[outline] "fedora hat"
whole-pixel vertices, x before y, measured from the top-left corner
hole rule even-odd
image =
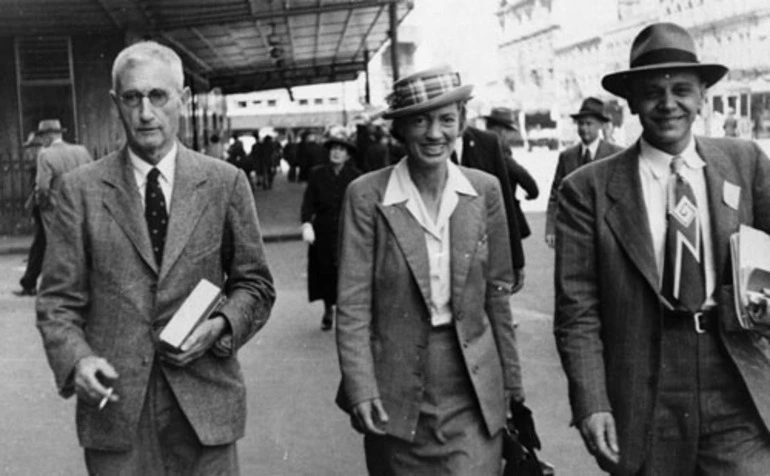
[[[604,122],[609,122],[610,118],[604,114],[604,103],[599,99],[592,97],[588,97],[582,102],[579,112],[569,115],[576,120],[582,117],[592,116]]]
[[[493,107],[489,115],[483,117],[489,125],[490,122],[501,125],[509,129],[516,131],[518,130],[516,113],[512,109],[504,107]]]
[[[67,130],[61,127],[61,122],[57,119],[44,119],[39,122],[36,133],[56,132],[64,132]]]
[[[349,153],[352,154],[357,151],[357,147],[350,139],[346,134],[341,131],[336,131],[329,134],[324,142],[324,147],[329,148],[333,145],[337,144],[342,145],[348,148]]]
[[[389,109],[383,113],[383,118],[390,119],[407,116],[436,109],[455,102],[468,100],[474,86],[470,85],[462,85],[459,73],[452,71],[447,65],[435,68],[421,71],[405,77],[395,82],[393,86],[393,91],[388,98]]]
[[[624,98],[628,98],[629,79],[638,74],[670,69],[689,70],[697,72],[708,88],[719,80],[729,71],[726,66],[714,63],[700,63],[697,57],[694,41],[688,31],[678,25],[671,23],[655,23],[645,28],[637,35],[632,44],[630,56],[630,69],[605,75],[602,80],[602,85],[607,91]]]

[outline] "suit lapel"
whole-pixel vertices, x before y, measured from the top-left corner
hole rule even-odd
[[[476,155],[475,149],[477,145],[471,129],[469,129],[462,135],[463,148],[461,160],[461,165],[468,167],[478,167],[476,163]]]
[[[484,211],[477,205],[481,202],[477,197],[459,194],[456,207],[450,219],[451,267],[451,285],[453,301],[452,305],[455,316],[462,305],[461,298],[467,277],[471,261],[474,256],[480,234],[479,228],[483,222],[480,215]]]
[[[711,230],[718,285],[724,275],[724,269],[728,261],[730,235],[739,228],[739,215],[738,210],[730,208],[723,199],[725,182],[738,186],[741,182],[738,173],[731,166],[732,162],[726,157],[722,151],[705,141],[696,138],[696,148],[701,158],[706,162],[705,173],[711,223]]]
[[[112,161],[109,171],[105,174],[104,181],[110,189],[105,195],[103,201],[105,207],[118,225],[125,233],[143,260],[153,271],[158,272],[147,229],[141,196],[137,188],[136,181],[133,175],[133,170],[125,149],[114,157],[103,159]]]
[[[638,144],[620,160],[616,161],[607,186],[607,194],[613,203],[609,206],[605,219],[617,240],[652,288],[657,292],[659,288],[659,279],[651,236],[648,223],[646,206],[644,200],[639,173],[639,148]]]
[[[203,199],[202,186],[206,180],[206,176],[197,165],[197,159],[183,146],[179,145],[176,164],[168,227],[160,275],[160,280],[162,280],[179,257],[198,221],[203,214],[207,206],[207,202]]]
[[[429,275],[429,265],[423,228],[411,214],[404,202],[388,206],[376,205],[383,215],[391,230],[418,285],[426,306],[430,306],[431,298]]]

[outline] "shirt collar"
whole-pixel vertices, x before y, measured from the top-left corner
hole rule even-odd
[[[412,181],[408,171],[406,156],[398,162],[394,167],[392,171],[383,196],[383,206],[388,206],[408,201],[410,197],[409,191],[409,187],[416,187]],[[472,196],[477,196],[478,194],[470,182],[458,166],[447,160],[448,173],[447,182],[445,186],[447,190],[461,194]]]
[[[160,173],[160,177],[166,180],[169,184],[173,184],[175,172],[176,156],[178,151],[178,147],[175,140],[171,149],[155,166],[145,161],[132,151],[130,147],[127,147],[129,158],[136,174],[143,179],[139,183],[140,188],[143,185],[150,170],[154,167],[158,169]]]
[[[581,154],[582,156],[587,148],[590,152],[592,160],[596,158],[597,151],[599,146],[600,139],[597,135],[597,138],[593,141],[587,145],[581,142],[582,145],[581,150]]]
[[[670,162],[674,156],[668,153],[654,147],[642,137],[640,141],[641,158],[647,162],[655,178],[659,179],[667,177],[671,174],[670,169]],[[693,137],[691,136],[687,145],[683,151],[678,155],[683,158],[685,166],[694,170],[703,168],[706,165],[702,158],[698,155]]]

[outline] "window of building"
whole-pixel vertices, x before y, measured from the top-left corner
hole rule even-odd
[[[238,101],[237,104],[238,107],[241,108],[246,108],[247,106],[247,101]]]
[[[308,100],[306,99],[299,99],[299,104],[300,106],[304,106],[308,105]]]
[[[322,105],[323,103],[323,99],[321,98],[315,98],[314,100],[314,104],[317,105]]]
[[[328,99],[328,104],[335,105],[339,103],[339,98],[335,97],[331,97],[329,98]]]
[[[253,100],[252,103],[255,106],[261,106],[262,104],[262,100]]]
[[[277,101],[274,99],[269,99],[267,102],[267,106],[270,107],[274,107],[277,105]]]

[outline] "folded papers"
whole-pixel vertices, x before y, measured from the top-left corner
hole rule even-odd
[[[198,324],[207,319],[216,311],[224,300],[224,296],[220,288],[206,279],[201,279],[160,333],[159,339],[165,345],[178,350],[184,341],[192,332]]]

